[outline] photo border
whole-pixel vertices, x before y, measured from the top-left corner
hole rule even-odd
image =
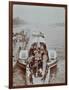
[[[9,1],[9,87],[10,89],[15,88],[22,88],[35,87],[39,87],[50,86],[54,86],[67,85],[67,5],[61,4],[54,4],[46,3],[42,3],[28,2],[23,2],[13,1]],[[13,5],[16,5],[14,4],[19,5],[28,5],[37,6],[41,6],[54,7],[63,7],[65,10],[65,83],[59,83],[51,84],[47,84],[33,85],[29,85],[17,86],[13,86],[13,60],[12,62],[13,56],[13,39],[12,41],[13,33]]]

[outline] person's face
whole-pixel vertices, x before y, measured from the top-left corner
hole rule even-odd
[[[36,50],[34,50],[34,54],[37,54],[39,52]]]
[[[35,50],[37,48],[37,44],[34,44],[33,47]]]

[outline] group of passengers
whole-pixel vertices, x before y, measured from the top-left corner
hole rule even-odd
[[[30,71],[35,77],[37,76],[42,77],[40,76],[44,76],[46,68],[46,64],[49,58],[48,57],[48,53],[47,48],[45,43],[41,42],[39,43],[34,43],[32,44],[30,49],[29,52],[29,59],[28,60]]]

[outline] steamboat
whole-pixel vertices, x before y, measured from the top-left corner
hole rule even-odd
[[[22,68],[22,69],[25,73],[23,74],[26,76],[25,80],[26,78],[25,82],[26,80],[26,85],[30,85],[43,84],[49,84],[50,79],[50,75],[54,69],[56,66],[57,68],[57,55],[56,50],[52,49],[47,49],[46,40],[44,35],[41,31],[40,33],[33,33],[32,36],[33,38],[34,39],[30,40],[29,47],[26,49],[20,49],[19,56],[17,62],[16,62],[18,66]]]

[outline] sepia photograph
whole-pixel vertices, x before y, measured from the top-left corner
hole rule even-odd
[[[10,36],[9,45],[10,50],[9,53],[10,57],[8,58],[10,59],[9,62],[9,88],[24,87],[28,87],[47,86],[62,85],[66,85],[67,83],[67,7],[66,5],[50,4],[32,3],[22,2],[10,2],[9,5],[9,14],[10,18],[9,23],[9,38]]]

